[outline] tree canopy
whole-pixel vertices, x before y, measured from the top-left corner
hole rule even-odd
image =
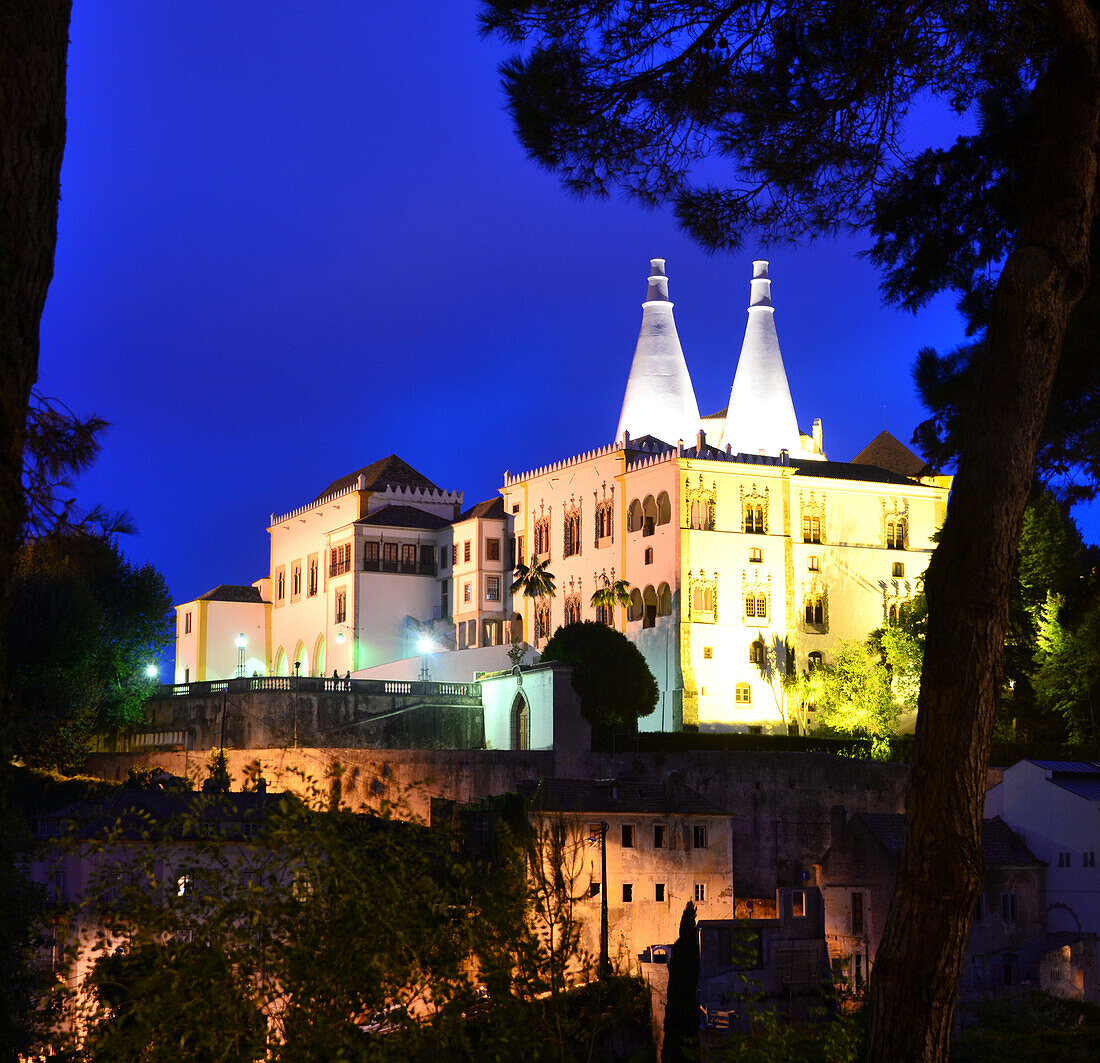
[[[581,697],[581,713],[594,725],[616,730],[635,728],[637,719],[653,713],[658,701],[659,689],[643,655],[626,636],[603,624],[586,621],[559,627],[542,651],[542,661],[562,661],[573,666],[573,687]]]
[[[142,704],[154,685],[145,672],[170,642],[175,627],[171,600],[164,578],[150,565],[136,566],[127,561],[113,538],[79,532],[31,539],[20,549],[5,641],[11,692],[19,708],[14,738],[17,751],[30,763],[70,770],[84,761],[90,737],[99,729],[123,726],[140,720]]]

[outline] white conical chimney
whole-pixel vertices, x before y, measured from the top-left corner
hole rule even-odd
[[[803,448],[775,328],[767,261],[758,260],[753,262],[753,275],[747,325],[732,387],[720,449],[730,445],[732,453],[763,454],[778,457],[783,449],[792,454],[802,454]]]
[[[668,297],[668,280],[663,259],[653,259],[640,331],[627,384],[615,438],[622,441],[625,432],[634,438],[651,435],[673,445],[679,439],[692,439],[700,427],[699,410],[673,318],[673,304]]]

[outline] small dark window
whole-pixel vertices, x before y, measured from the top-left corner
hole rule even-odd
[[[858,891],[851,894],[851,933],[856,936],[862,935],[864,931],[864,895]]]
[[[654,898],[656,902],[664,902],[665,898],[665,883],[655,883],[655,896]]]
[[[698,849],[703,849],[707,848],[707,829],[706,825],[700,824],[693,825],[693,848]]]
[[[635,844],[634,826],[631,824],[623,824],[621,828],[621,844],[623,848],[633,848]]]
[[[623,903],[631,903],[633,899],[633,887],[632,883],[622,883],[622,897]]]
[[[667,827],[663,824],[655,824],[653,830],[653,842],[654,848],[665,848],[667,844]]]

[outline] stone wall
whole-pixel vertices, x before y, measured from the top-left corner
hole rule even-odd
[[[812,868],[830,844],[830,807],[840,805],[848,812],[902,812],[909,773],[908,766],[859,760],[820,753],[763,753],[708,751],[670,754],[591,755],[583,778],[604,778],[628,775],[658,781],[675,769],[685,782],[731,813],[735,888],[738,896],[771,896],[777,886],[812,885]],[[433,795],[463,802],[516,789],[521,781],[559,774],[553,751],[325,749],[301,748],[230,749],[229,754],[233,789],[239,788],[250,775],[261,769],[270,789],[316,794],[318,800],[328,802],[339,785],[339,794],[350,808],[378,807],[382,801],[398,802],[426,821]],[[205,779],[207,751],[92,754],[85,771],[106,778],[123,780],[131,767],[159,766],[171,772]]]
[[[434,683],[330,680],[246,679],[213,684],[190,684],[182,694],[166,694],[146,701],[146,722],[130,736],[109,737],[99,745],[102,752],[121,752],[159,743],[153,740],[159,735],[184,735],[187,741],[172,742],[197,751],[221,746],[224,720],[224,745],[238,749],[268,749],[281,746],[400,749],[483,749],[485,744],[484,714],[478,684],[466,687]]]

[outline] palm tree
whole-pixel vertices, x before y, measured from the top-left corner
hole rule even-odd
[[[510,589],[513,595],[521,591],[525,598],[537,600],[543,598],[554,597],[556,593],[555,576],[548,569],[549,557],[539,562],[537,554],[532,554],[530,567],[521,561],[514,568],[515,578]],[[535,637],[534,642],[537,647],[539,638],[537,612],[536,614]]]
[[[512,594],[522,591],[524,597],[529,598],[553,597],[556,593],[555,576],[548,570],[549,558],[539,561],[537,555],[532,555],[530,567],[521,561],[514,568],[515,579],[510,589]]]
[[[606,584],[595,591],[590,599],[591,605],[599,610],[606,610],[605,616],[612,617],[611,610],[616,604],[629,607],[631,603],[630,584],[623,578]]]

